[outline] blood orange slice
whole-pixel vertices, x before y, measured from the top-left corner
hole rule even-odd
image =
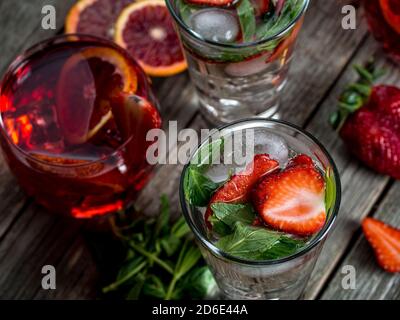
[[[146,73],[151,76],[168,76],[176,74],[185,70],[187,66],[180,44],[179,39],[174,29],[173,22],[164,1],[158,0],[150,0],[132,4],[125,8],[116,22],[115,31],[115,40],[119,45],[128,50],[129,53],[136,58]]]
[[[400,2],[397,0],[380,0],[380,5],[382,9],[383,15],[388,24],[398,33],[400,34]]]
[[[65,64],[60,74],[57,90],[57,118],[65,139],[69,144],[79,144],[85,142],[96,134],[112,117],[112,113],[110,104],[110,100],[115,91],[120,91],[132,94],[136,92],[137,86],[137,76],[126,58],[115,49],[104,47],[86,49],[81,52],[70,57]]]
[[[114,24],[118,16],[126,6],[132,3],[132,0],[80,0],[70,10],[65,23],[66,33],[79,33],[93,35],[109,39],[113,39],[114,35]]]

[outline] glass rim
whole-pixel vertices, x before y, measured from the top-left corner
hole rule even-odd
[[[5,79],[17,69],[23,63],[26,58],[47,47],[59,43],[66,43],[72,41],[72,42],[83,38],[111,46],[119,51],[123,51],[125,50],[112,41],[100,37],[81,33],[73,33],[69,34],[62,34],[45,39],[29,47],[16,57],[10,64],[0,80],[0,97],[1,95]],[[97,159],[92,160],[88,160],[83,163],[75,164],[59,164],[39,159],[35,157],[30,153],[15,144],[5,129],[2,114],[0,110],[0,132],[6,139],[9,146],[31,161],[51,167],[58,168],[82,168],[94,165],[92,164],[102,163],[114,157],[120,157],[120,151],[134,138],[132,136],[110,153]],[[140,70],[142,70],[132,56],[128,54],[129,57],[133,60]],[[42,154],[57,158],[57,155],[49,154],[42,152]]]
[[[288,31],[293,28],[297,21],[299,21],[304,15],[309,5],[310,0],[304,0],[304,3],[302,9],[294,19],[284,28],[273,35],[266,38],[255,41],[238,44],[234,44],[217,42],[212,40],[208,40],[203,37],[199,34],[195,32],[186,25],[178,15],[173,6],[173,2],[176,0],[165,0],[167,6],[170,12],[174,19],[183,30],[185,30],[188,34],[196,39],[208,44],[211,45],[224,48],[237,49],[241,49],[248,48],[266,43],[267,42],[272,41],[280,37]]]
[[[269,266],[276,265],[291,261],[308,253],[324,240],[332,228],[337,218],[341,201],[341,185],[339,172],[333,159],[326,149],[313,135],[301,128],[289,122],[275,119],[250,118],[248,119],[239,120],[222,126],[216,130],[221,131],[242,123],[251,122],[260,122],[276,124],[294,129],[317,145],[326,157],[332,168],[335,179],[336,193],[335,203],[329,220],[314,238],[304,248],[292,255],[278,259],[272,260],[250,260],[237,257],[227,253],[221,250],[217,247],[209,240],[202,233],[197,227],[190,216],[190,210],[187,206],[184,191],[184,179],[186,171],[188,168],[193,157],[196,153],[208,140],[210,136],[207,137],[200,143],[188,162],[184,167],[181,174],[179,192],[180,203],[183,213],[183,215],[190,228],[202,245],[206,247],[211,253],[217,257],[237,263],[250,266]]]

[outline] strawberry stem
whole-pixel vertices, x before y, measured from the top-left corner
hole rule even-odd
[[[359,77],[358,81],[348,85],[340,97],[337,111],[330,116],[330,123],[335,130],[339,131],[346,121],[349,116],[365,105],[368,101],[372,92],[372,88],[376,80],[386,73],[385,71],[377,69],[372,59],[363,66],[359,65],[354,66],[355,71],[358,73]]]

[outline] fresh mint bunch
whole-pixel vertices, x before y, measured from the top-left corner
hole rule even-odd
[[[111,221],[114,232],[127,249],[126,259],[119,271],[115,282],[102,289],[104,293],[116,291],[127,299],[152,298],[169,300],[186,298],[199,299],[205,298],[216,286],[214,278],[205,263],[198,248],[190,236],[190,230],[183,218],[179,218],[174,224],[170,222],[170,210],[167,198],[164,195],[161,199],[161,214],[155,219],[147,218],[133,219],[122,213]]]

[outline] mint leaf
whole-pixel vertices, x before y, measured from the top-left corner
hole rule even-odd
[[[286,236],[282,236],[276,244],[272,247],[261,254],[257,259],[264,260],[274,260],[290,256],[297,252],[307,244],[304,240],[293,239]]]
[[[184,217],[180,217],[174,224],[171,229],[171,234],[178,238],[181,238],[185,236],[190,233],[190,229],[186,222]]]
[[[170,219],[170,209],[168,199],[166,195],[162,195],[161,198],[161,204],[160,213],[158,217],[157,217],[155,229],[154,237],[158,237],[159,235],[163,235],[167,232],[168,228],[168,224]]]
[[[222,238],[216,243],[216,246],[223,251],[237,257],[252,260],[272,260],[289,256],[295,253],[307,244],[305,241],[291,238],[283,233],[269,230],[265,228],[255,227],[238,222],[235,225],[233,233]]]
[[[255,11],[253,6],[249,0],[241,0],[239,5],[237,7],[237,13],[238,15],[241,28],[244,42],[250,42],[254,40],[254,38],[256,30],[256,24]]]
[[[215,183],[204,174],[205,169],[212,164],[216,164],[220,157],[224,146],[224,140],[221,138],[206,145],[200,148],[192,160],[191,163],[187,169],[184,179],[184,190],[185,196],[189,203],[196,206],[203,207],[207,205],[213,192],[220,187],[221,183]]]
[[[185,196],[189,203],[195,206],[204,207],[208,204],[213,192],[214,192],[219,188],[220,184],[215,183],[207,177],[200,172],[197,168],[192,165],[188,167],[185,177],[184,188]]]
[[[144,282],[143,289],[143,294],[147,296],[159,299],[163,299],[166,294],[165,288],[163,283],[161,279],[155,275],[150,275],[145,283]]]
[[[141,273],[137,275],[138,276],[134,279],[135,281],[133,287],[130,289],[126,297],[126,300],[138,300],[140,296],[142,289],[146,280],[146,277],[144,273]]]
[[[251,224],[255,218],[255,214],[253,209],[250,204],[235,204],[219,203],[215,203],[211,205],[212,212],[213,210],[213,215],[210,220],[213,226],[213,231],[219,235],[224,236],[229,234],[233,232],[233,228],[237,222],[241,222],[245,224]]]
[[[264,39],[275,35],[279,33],[285,29],[300,13],[302,9],[304,4],[304,0],[286,0],[282,10],[279,16],[275,15],[269,19],[266,23],[260,25],[257,29],[256,34],[258,39]]]
[[[196,8],[195,7],[190,5],[183,0],[177,0],[177,5],[178,11],[180,14],[180,16],[184,23],[189,27],[190,27],[190,18],[194,10],[196,10]]]
[[[202,299],[207,298],[211,291],[216,288],[216,283],[214,278],[210,270],[206,265],[202,267],[195,268],[188,273],[186,277],[182,280],[184,289],[186,292],[190,293],[190,296],[195,299]]]
[[[325,206],[327,215],[329,215],[332,208],[336,200],[336,188],[334,180],[334,176],[333,173],[332,168],[328,167],[326,170],[325,175],[326,186],[325,187]]]
[[[212,164],[218,164],[217,159],[218,161],[223,152],[224,144],[224,139],[222,138],[214,141],[202,147],[196,154],[193,158],[191,162],[201,173]]]
[[[282,235],[279,233],[263,228],[258,228],[246,225],[240,222],[235,224],[234,233],[231,234],[220,239],[216,244],[217,247],[223,251],[237,257],[252,260],[254,260],[264,252],[271,248],[278,242]]]

